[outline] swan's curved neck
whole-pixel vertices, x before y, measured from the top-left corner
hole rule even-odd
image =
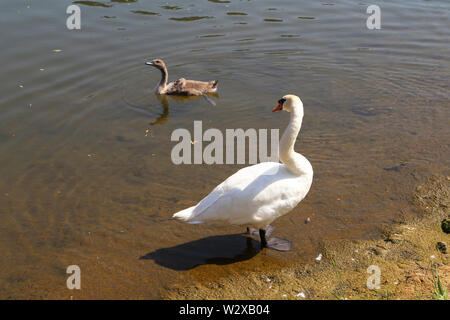
[[[166,66],[165,68],[165,65],[163,69],[160,69],[161,73],[161,79],[158,85],[157,89],[158,93],[162,93],[166,88],[167,83],[168,79],[168,72]]]
[[[296,174],[304,173],[304,169],[300,158],[304,157],[294,151],[294,145],[302,124],[303,112],[300,108],[292,108],[291,114],[290,121],[281,138],[280,143],[279,151],[280,155],[280,159],[282,163],[286,165],[290,171]]]

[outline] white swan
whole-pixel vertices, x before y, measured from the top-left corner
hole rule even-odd
[[[276,219],[292,210],[305,197],[309,190],[313,179],[313,170],[309,161],[302,155],[294,151],[294,145],[302,124],[303,114],[303,105],[299,97],[292,95],[285,95],[279,102],[278,106],[273,111],[285,110],[291,113],[289,123],[280,141],[279,153],[282,163],[270,162],[265,162],[243,168],[218,185],[213,191],[196,205],[173,214],[173,218],[190,223],[226,223],[236,225],[242,225],[259,229],[259,234],[261,238],[261,246],[283,251],[289,251],[291,246],[289,241],[277,238],[266,239],[274,228],[268,226]]]

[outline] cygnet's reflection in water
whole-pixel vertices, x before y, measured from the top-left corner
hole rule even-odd
[[[211,93],[206,95],[200,96],[193,96],[171,95],[161,95],[155,94],[160,103],[162,108],[162,112],[155,121],[149,123],[150,125],[163,124],[168,121],[169,113],[169,98],[182,103],[186,103],[193,100],[200,99],[206,99],[210,104],[215,105],[215,103],[210,97],[220,98],[219,97],[218,93]]]
[[[190,242],[167,248],[158,249],[141,257],[140,259],[149,259],[153,260],[159,265],[178,271],[183,271],[192,269],[198,266],[208,264],[225,265],[247,260],[252,258],[260,252],[260,246],[259,242],[241,233],[237,234],[212,236]]]

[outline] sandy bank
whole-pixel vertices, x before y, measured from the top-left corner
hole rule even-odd
[[[338,299],[433,299],[433,285],[436,280],[436,266],[439,271],[441,281],[446,288],[450,283],[450,235],[443,232],[440,222],[450,214],[449,204],[450,200],[450,178],[433,176],[425,183],[417,187],[411,198],[411,209],[417,212],[416,217],[408,220],[404,219],[385,229],[380,239],[364,241],[336,241],[325,243],[321,251],[323,257],[308,264],[291,266],[270,272],[246,272],[240,275],[223,278],[214,281],[173,286],[164,293],[165,299]],[[368,289],[367,280],[372,275],[367,272],[369,266],[378,266],[380,271],[380,289]],[[444,243],[447,247],[446,254],[443,245],[437,243]]]

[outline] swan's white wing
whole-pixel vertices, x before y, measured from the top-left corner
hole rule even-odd
[[[266,162],[244,168],[238,171],[220,184],[209,194],[204,198],[195,206],[181,211],[174,214],[174,218],[189,222],[203,222],[200,216],[204,212],[220,199],[228,195],[228,197],[235,192],[243,189],[252,182],[255,176],[261,175],[265,172],[272,174],[277,172],[277,169],[271,171],[274,167],[277,168],[281,164],[272,162]]]
[[[288,212],[300,202],[308,191],[310,183],[303,181],[304,177],[294,175],[287,170],[283,164],[269,162],[259,164],[241,169],[218,186],[196,206],[184,214],[184,220],[190,222],[224,222],[241,225],[265,226],[278,217]]]
[[[195,215],[199,214],[203,212],[207,209],[220,198],[228,194],[240,191],[246,187],[253,181],[255,177],[261,175],[265,172],[272,173],[269,169],[273,168],[274,164],[277,166],[280,164],[276,163],[272,163],[266,162],[241,169],[220,184],[207,196],[199,202],[194,210]]]

